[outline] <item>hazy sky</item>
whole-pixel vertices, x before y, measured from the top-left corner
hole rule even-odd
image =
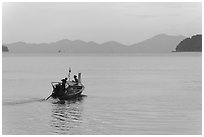
[[[48,42],[52,42],[63,39],[75,40],[80,39],[86,41],[93,41],[101,43],[113,40],[126,44],[132,44],[146,39],[161,33],[172,35],[179,35],[190,36],[202,32],[202,3],[166,3],[168,2],[160,3],[153,3],[147,2],[143,3],[135,2],[130,3],[120,2],[121,3],[112,2],[102,3],[98,2],[92,3],[91,2],[77,3],[66,2],[52,3],[44,2],[46,3],[30,3],[32,2],[26,3],[18,2],[16,3],[3,3],[2,24],[3,35],[2,39],[3,43],[8,43],[20,41],[36,43]]]

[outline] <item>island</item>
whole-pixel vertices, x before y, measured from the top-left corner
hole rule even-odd
[[[8,47],[7,47],[3,45],[2,46],[2,52],[9,52],[9,51]]]
[[[202,52],[202,35],[200,34],[196,35],[195,35],[190,38],[187,38],[182,41],[178,44],[176,48],[176,52]]]

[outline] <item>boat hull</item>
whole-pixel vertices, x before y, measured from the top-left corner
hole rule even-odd
[[[59,84],[52,84],[53,86],[53,91],[51,96],[54,98],[57,98],[61,100],[67,100],[76,98],[80,96],[81,96],[82,93],[85,87],[80,83],[81,84],[75,85],[70,85],[66,88],[64,88],[61,84],[57,83]]]
[[[78,94],[69,95],[65,94],[64,96],[59,96],[57,97],[61,100],[65,100],[74,99],[81,96],[82,91],[80,92],[76,93]]]

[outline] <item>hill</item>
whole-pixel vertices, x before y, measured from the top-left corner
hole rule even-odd
[[[176,48],[176,51],[179,52],[202,52],[202,35],[198,34],[200,35],[195,35],[190,38],[187,38],[180,42]]]
[[[185,37],[180,35],[178,36],[172,36],[164,34],[160,34],[151,38],[136,44],[131,45],[131,51],[134,51],[144,53],[149,52],[153,53],[151,52],[161,53],[170,52],[175,49],[175,48],[178,44],[178,43],[184,39],[185,39]]]

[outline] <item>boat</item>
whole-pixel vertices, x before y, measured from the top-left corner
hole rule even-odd
[[[67,80],[66,82],[67,78],[60,81],[63,81],[61,82],[51,82],[51,84],[53,88],[52,94],[46,99],[46,100],[51,97],[56,99],[57,98],[61,100],[67,100],[76,98],[80,96],[81,96],[82,93],[85,88],[86,87],[82,84],[81,79],[81,73],[78,73],[78,82],[74,81],[71,81],[70,79],[70,75],[71,69],[69,70],[68,81]],[[65,80],[64,84],[63,82]]]

